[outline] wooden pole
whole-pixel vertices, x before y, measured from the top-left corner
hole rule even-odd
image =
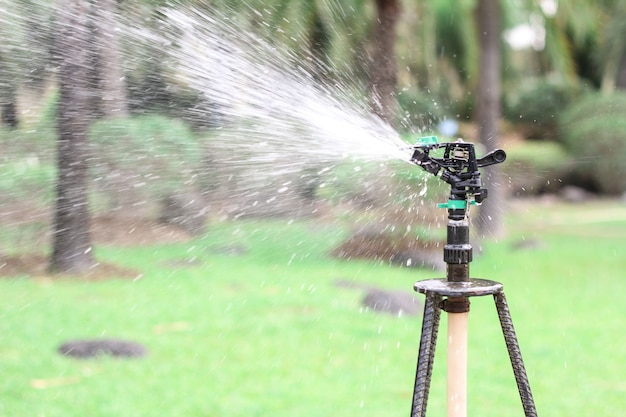
[[[462,313],[448,313],[447,354],[447,417],[467,417],[467,356],[468,318],[469,312]]]

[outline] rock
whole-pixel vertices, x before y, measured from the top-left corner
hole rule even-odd
[[[67,342],[63,344],[58,348],[58,352],[62,355],[77,358],[92,358],[102,356],[122,357],[131,358],[138,358],[147,355],[147,349],[143,346],[137,343],[118,339],[87,339],[83,340],[76,340]]]
[[[400,291],[388,291],[375,288],[370,288],[367,292],[363,300],[362,304],[366,307],[376,311],[399,316],[405,315],[412,316],[421,313],[422,307],[412,294]]]
[[[374,228],[365,228],[355,232],[331,252],[332,256],[345,259],[371,259],[405,267],[422,268],[440,271],[445,270],[442,248],[445,243],[437,241],[419,240],[409,236],[398,236],[388,231]]]
[[[390,258],[390,264],[412,268],[432,269],[434,271],[445,271],[446,265],[443,259],[443,251],[439,250],[436,251],[411,248],[412,249],[401,250],[392,254]]]
[[[574,186],[569,185],[562,188],[560,192],[561,197],[566,201],[573,203],[578,203],[586,201],[592,198],[592,194],[581,188]]]
[[[513,250],[527,250],[540,249],[544,247],[545,245],[543,241],[536,239],[523,239],[513,242],[511,246]]]
[[[211,252],[215,254],[226,255],[230,255],[235,256],[244,255],[248,253],[248,249],[244,246],[238,245],[224,245],[226,246],[221,246],[211,249]]]

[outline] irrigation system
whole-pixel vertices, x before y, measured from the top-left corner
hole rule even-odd
[[[502,284],[498,282],[482,279],[470,278],[469,265],[472,260],[472,247],[470,243],[469,216],[469,207],[482,202],[488,195],[488,190],[483,187],[479,168],[505,162],[506,154],[503,150],[497,149],[480,158],[476,158],[475,145],[461,140],[454,142],[438,143],[436,136],[422,138],[413,147],[411,162],[419,166],[429,173],[438,177],[452,187],[448,202],[438,205],[448,210],[447,241],[443,251],[443,257],[446,264],[446,277],[415,282],[414,289],[426,295],[411,413],[411,417],[425,417],[433,366],[441,310],[448,314],[447,345],[447,417],[467,417],[467,351],[468,319],[470,308],[470,297],[490,295],[494,297],[496,308],[524,411],[526,417],[536,417],[537,413]]]

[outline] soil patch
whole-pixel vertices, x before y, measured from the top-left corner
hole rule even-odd
[[[58,348],[58,352],[63,355],[79,359],[96,358],[102,356],[107,356],[125,358],[139,358],[147,355],[147,349],[143,346],[135,342],[117,339],[88,339],[84,340],[76,340],[67,342],[63,344]]]
[[[411,316],[417,315],[422,312],[423,308],[419,301],[418,302],[412,294],[402,291],[389,291],[376,288],[370,288],[365,295],[362,302],[364,306],[377,312],[385,313],[400,316],[406,315]]]
[[[143,276],[141,272],[130,268],[121,267],[113,264],[99,263],[95,264],[87,273],[79,275],[69,275],[65,274],[61,275],[52,274],[47,271],[49,260],[48,256],[37,254],[21,254],[19,255],[0,255],[0,278],[12,278],[25,276],[41,280],[65,278],[76,278],[88,281],[96,281],[110,279],[139,279]]]
[[[345,259],[371,259],[408,267],[414,267],[438,270],[445,270],[445,265],[442,258],[442,250],[444,243],[436,241],[418,240],[413,237],[403,236],[395,236],[389,232],[365,229],[354,233],[345,241],[331,252],[332,256]]]
[[[161,223],[156,220],[108,215],[106,216],[99,216],[92,219],[91,230],[93,240],[96,245],[100,244],[118,246],[137,246],[154,244],[159,243],[181,243],[189,241],[192,237],[191,233],[176,226]]]
[[[49,262],[48,256],[40,253],[51,247],[51,212],[46,209],[31,209],[17,206],[10,209],[4,206],[0,212],[0,223],[19,228],[21,240],[16,246],[21,253],[17,255],[0,254],[0,277],[28,277],[40,279],[76,278],[82,280],[95,281],[107,279],[139,279],[143,274],[139,271],[105,263],[95,263],[87,274],[75,275],[58,275],[50,274],[47,270]],[[129,216],[115,215],[101,215],[91,219],[91,233],[92,241],[95,246],[104,245],[123,247],[169,243],[183,243],[192,239],[192,234],[173,225],[162,224],[156,220]],[[37,228],[34,232],[28,230],[28,226],[37,224]]]

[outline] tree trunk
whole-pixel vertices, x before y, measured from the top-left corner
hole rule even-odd
[[[616,79],[616,85],[615,83],[616,88],[624,90],[625,88],[626,90],[626,50],[625,50],[622,55],[620,62],[620,64]]]
[[[98,49],[98,67],[99,89],[101,94],[99,107],[104,117],[126,117],[128,114],[126,90],[118,33],[119,25],[117,21],[117,0],[100,0],[94,3],[93,10],[94,25],[96,30],[96,45]]]
[[[10,70],[10,66],[5,56],[0,52],[0,123],[11,128],[18,128],[18,120],[16,107],[17,93],[17,82],[15,79],[15,74],[12,74]]]
[[[88,201],[88,140],[87,131],[91,115],[89,108],[90,99],[89,78],[89,1],[83,0],[64,0],[60,4],[58,40],[56,50],[59,67],[58,71],[60,94],[58,113],[58,140],[57,155],[58,171],[56,205],[53,239],[53,249],[49,269],[56,273],[86,273],[94,264],[89,230],[90,224]]]
[[[480,142],[485,146],[485,153],[498,147],[499,139],[499,132],[498,125],[501,113],[500,94],[501,83],[500,76],[501,49],[500,8],[500,0],[478,0],[476,16],[480,52],[479,65],[479,76],[477,90],[477,98],[476,117]],[[501,178],[502,174],[501,165],[495,165],[484,169],[484,180],[489,192],[489,196],[480,208],[477,224],[478,232],[483,235],[498,237],[504,233],[503,217],[504,189]]]
[[[378,14],[373,33],[373,46],[369,66],[369,86],[370,106],[375,114],[391,125],[395,123],[396,107],[396,98],[395,94],[397,78],[397,68],[395,52],[396,27],[400,14],[400,0],[375,0]]]
[[[19,124],[19,120],[17,115],[16,104],[16,95],[14,91],[11,94],[12,97],[8,97],[2,100],[2,103],[0,107],[1,123],[6,126],[13,129],[17,128]]]
[[[328,52],[330,45],[330,39],[327,28],[318,10],[316,8],[313,13],[313,20],[310,35],[310,41],[309,50],[311,58],[313,61],[314,76],[317,80],[322,81],[326,80],[328,76]]]

